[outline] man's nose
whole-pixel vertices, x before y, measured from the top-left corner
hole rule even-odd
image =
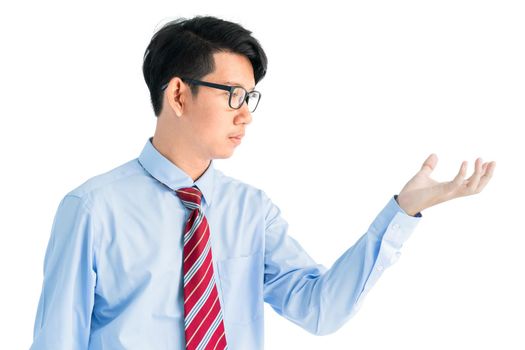
[[[247,124],[251,123],[252,119],[252,116],[250,112],[249,111],[247,103],[245,102],[238,110],[238,115],[235,117],[239,120],[237,121],[245,124]]]

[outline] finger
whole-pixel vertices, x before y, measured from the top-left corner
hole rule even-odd
[[[474,172],[468,180],[467,189],[467,190],[470,194],[475,193],[476,190],[480,181],[480,179],[482,175],[482,160],[481,158],[477,158],[475,162],[475,170]]]
[[[430,175],[437,165],[438,159],[436,154],[432,153],[427,158],[424,162],[420,170],[420,172],[421,172],[427,175]]]
[[[474,171],[471,176],[467,179],[467,181],[471,181],[475,176],[477,171],[481,171],[482,173],[483,167],[483,163],[481,162],[481,158],[477,158],[475,161],[475,167]]]
[[[487,170],[487,166],[489,165],[489,162],[484,162],[486,163],[483,163],[481,171],[481,179],[485,174]],[[474,173],[469,179],[465,180],[464,184],[467,185],[471,182],[474,177],[473,178]],[[479,184],[478,185],[479,187]]]
[[[486,171],[482,177],[481,178],[476,191],[478,193],[482,191],[485,187],[492,177],[496,165],[495,161],[489,163],[485,164]]]
[[[445,187],[445,192],[450,192],[457,189],[458,188],[464,184],[468,162],[467,161],[463,161],[461,165],[458,173],[454,179],[446,184]]]
[[[485,162],[484,164],[483,162],[482,169],[482,174],[481,179],[483,179],[483,176],[487,173],[487,169],[491,162]]]
[[[489,163],[490,162],[485,162],[482,167],[482,170],[483,176],[486,172],[487,167]]]

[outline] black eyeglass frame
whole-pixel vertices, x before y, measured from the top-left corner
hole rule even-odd
[[[260,101],[262,95],[259,91],[253,90],[249,92],[243,87],[239,85],[235,85],[233,86],[220,84],[209,82],[188,78],[180,78],[184,81],[196,85],[200,85],[214,88],[224,90],[229,92],[229,107],[233,109],[240,109],[244,103],[248,103],[249,94],[255,92],[259,95],[257,103],[253,109],[250,113],[253,113],[256,109]],[[233,107],[231,102],[232,98],[232,94],[235,88],[240,88],[245,91],[245,97],[242,103],[236,108]],[[167,87],[169,83],[167,83],[161,86],[161,90],[163,90]]]

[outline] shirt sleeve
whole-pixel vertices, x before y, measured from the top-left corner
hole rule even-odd
[[[30,350],[42,350],[46,349],[63,350],[84,350],[88,348],[91,320],[91,315],[94,303],[94,290],[96,282],[96,271],[93,252],[94,232],[92,216],[84,200],[78,197],[68,194],[61,201],[56,212],[44,260],[44,277],[34,326],[33,343]]]
[[[287,234],[288,224],[281,214],[280,209],[263,193],[265,208],[265,254],[264,299],[277,313],[313,334],[323,335],[335,332],[359,309],[367,293],[386,269],[398,260],[403,243],[407,240],[422,217],[421,212],[411,217],[399,206],[394,195],[372,223],[365,234],[351,247],[343,253],[329,269],[313,260],[303,249],[297,241]]]

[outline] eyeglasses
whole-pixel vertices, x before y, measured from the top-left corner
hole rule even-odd
[[[232,86],[219,84],[198,80],[187,78],[181,78],[182,80],[191,84],[205,86],[214,88],[224,90],[229,92],[229,104],[230,108],[235,109],[240,109],[244,102],[247,103],[250,113],[254,112],[260,100],[261,96],[261,92],[253,90],[249,92],[241,86]],[[168,82],[161,87],[161,90],[163,90],[168,86]]]

